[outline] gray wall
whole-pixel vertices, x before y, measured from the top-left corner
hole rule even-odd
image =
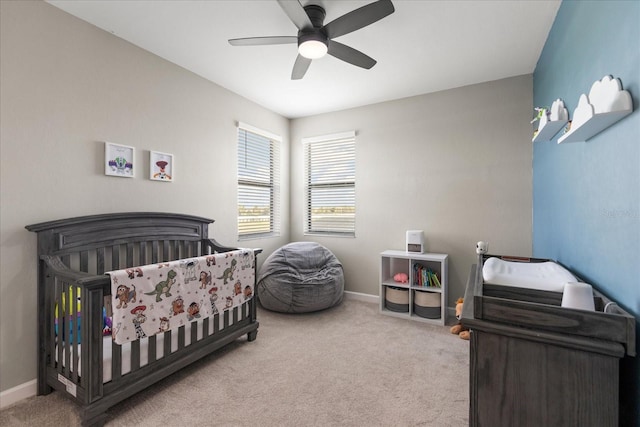
[[[1,97],[1,197],[0,214],[1,240],[0,261],[0,390],[5,390],[36,378],[36,236],[24,229],[24,225],[73,216],[122,211],[159,211],[187,213],[216,219],[209,233],[224,244],[236,245],[236,120],[242,121],[283,136],[283,166],[289,163],[288,141],[289,121],[216,85],[42,2],[1,1],[0,5]],[[137,176],[133,179],[104,176],[104,140],[135,147]],[[149,181],[149,150],[172,153],[175,157],[175,183]],[[289,241],[286,225],[279,239],[240,242],[245,247],[263,247],[267,253]],[[288,169],[283,167],[283,224],[288,224]]]
[[[532,128],[528,121],[532,114],[532,76],[522,76],[328,114],[293,120],[291,127],[291,240],[315,240],[330,248],[345,265],[346,290],[378,295],[379,253],[386,249],[403,249],[407,229],[424,229],[427,252],[449,253],[449,306],[462,295],[470,266],[475,260],[475,243],[479,240],[487,240],[493,253],[529,256],[531,252],[532,202]],[[303,234],[304,199],[303,192],[304,180],[302,138],[347,130],[356,130],[356,239],[309,236]]]

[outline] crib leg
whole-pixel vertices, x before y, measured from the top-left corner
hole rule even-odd
[[[257,337],[257,335],[258,331],[256,330],[254,331],[252,331],[247,334],[248,336],[248,341],[250,342],[254,341]]]
[[[45,379],[43,378],[46,378],[46,372],[43,376],[43,374],[39,374],[37,384],[37,395],[45,395],[50,394],[53,390],[53,388],[47,384]]]

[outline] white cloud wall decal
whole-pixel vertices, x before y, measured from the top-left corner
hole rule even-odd
[[[619,79],[605,76],[601,80],[594,82],[588,95],[582,94],[579,99],[578,105],[574,111],[573,117],[569,131],[559,139],[557,143],[585,141],[613,124],[632,112],[632,101],[630,93],[623,89]]]
[[[547,114],[544,114],[540,117],[538,129],[534,134],[532,141],[537,142],[550,141],[566,124],[568,120],[568,113],[563,101],[560,99],[556,99],[553,103]]]
[[[589,100],[594,109],[595,114],[617,111],[626,110],[632,105],[630,93],[623,89],[619,79],[614,79],[610,76],[605,76],[599,81],[594,82],[589,93]]]
[[[560,99],[556,99],[553,103],[550,110],[550,120],[553,121],[568,120],[568,114],[563,101]]]

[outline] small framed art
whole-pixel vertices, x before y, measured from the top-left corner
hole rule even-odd
[[[133,147],[105,142],[105,175],[131,178],[134,177],[134,155],[135,151]]]
[[[172,182],[174,179],[174,160],[172,154],[150,151],[150,179],[159,181]]]

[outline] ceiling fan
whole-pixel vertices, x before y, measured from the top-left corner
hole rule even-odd
[[[376,64],[376,60],[353,48],[338,42],[333,39],[365,27],[389,15],[395,11],[391,0],[379,0],[352,11],[340,17],[325,25],[323,22],[326,15],[324,8],[318,5],[310,4],[303,7],[298,0],[277,0],[281,7],[298,29],[298,36],[279,36],[257,37],[230,39],[229,43],[234,46],[269,45],[298,43],[298,54],[291,75],[292,80],[301,79],[305,74],[312,60],[322,57],[327,53],[339,59],[362,68],[369,69]]]

